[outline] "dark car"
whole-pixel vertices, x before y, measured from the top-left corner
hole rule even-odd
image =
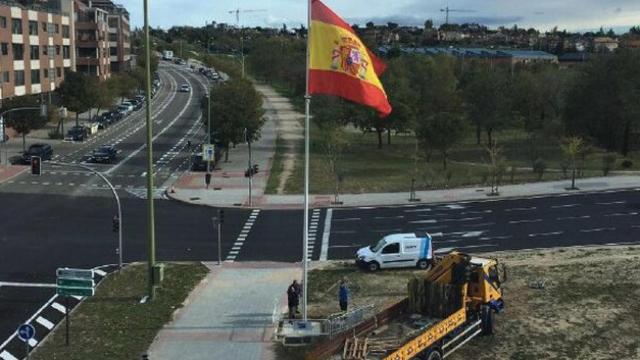
[[[136,98],[128,100],[133,106],[135,111],[142,109],[142,108],[144,104],[142,100]]]
[[[120,112],[116,109],[117,110],[113,110],[109,113],[111,114],[112,123],[116,122],[122,119],[123,117],[122,113]]]
[[[69,130],[67,134],[67,138],[73,141],[83,141],[87,138],[88,132],[87,134],[87,129],[83,126],[74,126]]]
[[[93,150],[93,151],[88,160],[89,162],[100,163],[111,163],[115,161],[117,157],[118,151],[114,146],[110,145],[104,145],[97,149]]]
[[[191,171],[197,171],[195,172],[206,171],[207,169],[207,162],[203,160],[203,158],[201,154],[193,154],[191,158]]]
[[[22,156],[22,163],[27,164],[31,164],[31,158],[35,156],[40,157],[43,161],[47,160],[51,160],[53,152],[51,145],[38,143],[36,144],[32,144]]]
[[[108,126],[113,123],[113,114],[110,112],[106,112],[97,117],[96,121],[98,122],[98,128],[100,129],[104,129]]]

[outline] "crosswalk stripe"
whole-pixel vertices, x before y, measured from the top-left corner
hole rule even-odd
[[[54,324],[50,321],[46,319],[41,316],[39,316],[35,321],[49,330],[51,330],[54,326]]]

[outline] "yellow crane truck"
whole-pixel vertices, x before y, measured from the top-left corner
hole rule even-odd
[[[506,280],[506,269],[494,259],[480,258],[453,251],[437,261],[432,268],[423,275],[409,282],[409,297],[403,300],[407,307],[402,313],[388,323],[366,334],[360,334],[360,339],[356,338],[346,339],[343,359],[426,360],[439,360],[445,358],[476,336],[493,333],[493,314],[502,310],[504,305],[502,297],[501,283]],[[359,354],[353,357],[347,356],[347,347],[354,349],[359,347]],[[396,331],[401,328],[411,331]],[[359,345],[354,347],[353,342]]]

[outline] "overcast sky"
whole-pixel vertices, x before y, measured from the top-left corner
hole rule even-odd
[[[465,11],[450,13],[450,22],[458,23],[469,22],[478,22],[493,28],[503,25],[507,26],[534,27],[545,31],[557,25],[560,30],[581,31],[596,29],[600,27],[626,31],[631,25],[640,25],[640,0],[458,0],[449,2],[426,0],[323,0],[326,4],[352,24],[357,23],[363,25],[369,21],[382,24],[391,21],[406,25],[422,25],[426,19],[433,19],[436,24],[444,23],[444,14],[439,10],[447,5],[452,9]],[[262,11],[240,13],[240,23],[245,26],[270,26],[281,27],[282,23],[296,27],[306,22],[306,0],[231,0],[227,1],[177,0],[149,0],[151,11],[151,26],[167,28],[176,25],[204,26],[205,22],[215,21],[236,24],[235,14],[228,14],[232,9],[258,10]],[[119,0],[131,12],[133,26],[142,26],[142,0]]]

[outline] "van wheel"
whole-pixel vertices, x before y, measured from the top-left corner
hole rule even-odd
[[[377,262],[373,261],[369,263],[368,264],[368,269],[370,272],[374,272],[378,270],[379,270],[380,266]]]
[[[428,260],[424,259],[422,259],[418,261],[416,267],[421,270],[425,270],[428,269],[430,264]]]

